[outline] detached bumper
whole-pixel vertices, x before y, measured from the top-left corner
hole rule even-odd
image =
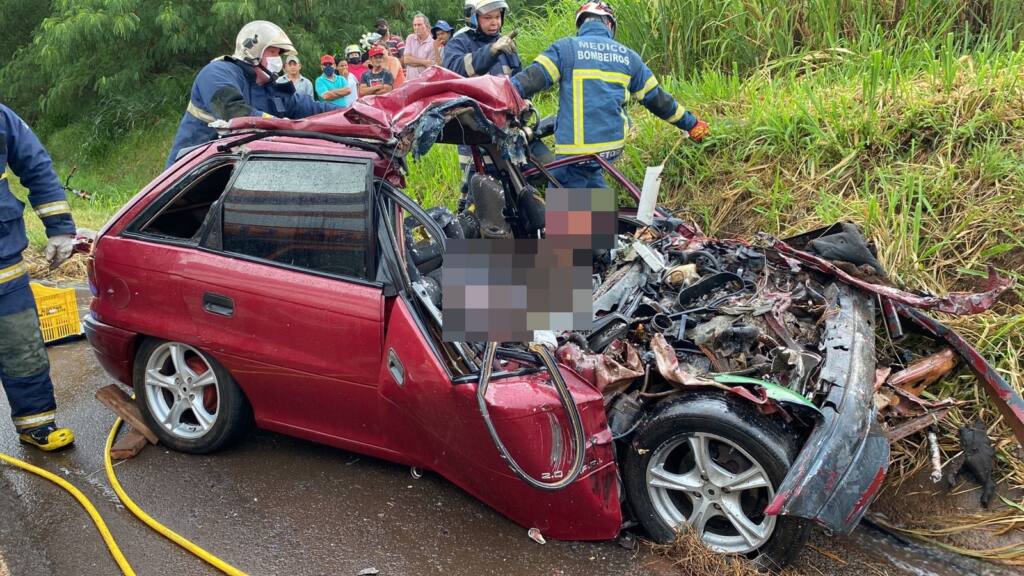
[[[873,298],[848,286],[836,283],[825,293],[832,307],[838,311],[826,324],[823,342],[825,360],[818,378],[833,384],[821,409],[823,417],[813,431],[766,511],[769,515],[790,515],[809,519],[835,533],[848,533],[855,527],[876,495],[884,479],[889,459],[889,442],[877,426],[873,397],[875,374],[875,343]]]
[[[135,349],[134,345],[138,334],[120,329],[103,323],[98,320],[90,312],[83,320],[82,324],[87,338],[99,362],[106,372],[119,382],[128,386],[132,386],[132,361]]]

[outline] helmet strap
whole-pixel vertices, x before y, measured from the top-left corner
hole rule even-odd
[[[255,66],[264,72],[269,78],[268,83],[269,84],[275,83],[281,76],[279,73],[274,73],[272,72],[264,66],[261,59]]]

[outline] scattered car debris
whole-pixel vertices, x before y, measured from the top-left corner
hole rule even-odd
[[[928,431],[927,436],[929,447],[932,470],[929,477],[933,483],[937,483],[941,481],[942,477],[942,467],[937,435],[934,431]]]
[[[528,531],[528,537],[535,542],[541,545],[546,544],[546,541],[539,529],[535,528],[530,528]]]
[[[362,570],[358,573],[358,576],[375,576],[380,573],[378,569],[374,567],[370,567]]]
[[[559,334],[556,357],[603,393],[613,439],[625,442],[645,429],[645,422],[665,401],[704,390],[722,392],[752,405],[761,415],[781,419],[805,446],[786,479],[768,503],[765,513],[801,516],[840,532],[854,527],[879,488],[888,465],[888,442],[923,430],[945,417],[955,400],[935,400],[926,389],[957,369],[957,351],[940,339],[917,333],[909,340],[900,318],[905,305],[962,314],[982,312],[1013,282],[991,275],[986,293],[935,297],[906,293],[889,280],[872,249],[854,224],[843,223],[785,241],[764,237],[760,245],[734,240],[711,239],[672,224],[667,217],[654,217],[651,225],[634,224],[620,231],[617,248],[594,266],[594,330]],[[900,354],[874,344],[872,301],[877,301],[887,330],[901,341]],[[687,491],[684,481],[672,480],[692,501],[673,510],[665,505],[661,514],[692,519],[703,500]],[[760,517],[728,518],[734,527],[713,535],[710,541],[743,532],[742,524]],[[932,445],[935,474],[942,476],[937,444]],[[718,547],[723,550],[745,552],[747,548]],[[686,472],[679,464],[672,474]]]
[[[949,472],[948,479],[949,487],[953,486],[966,467],[966,471],[982,486],[981,503],[985,508],[989,506],[996,487],[993,475],[995,465],[994,460],[995,450],[988,436],[983,422],[976,420],[971,425],[960,428],[959,433],[959,438],[964,458]]]

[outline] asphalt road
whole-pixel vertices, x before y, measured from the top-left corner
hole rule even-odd
[[[550,541],[542,546],[531,541],[522,529],[435,474],[413,479],[407,468],[348,452],[257,430],[250,438],[223,453],[195,457],[150,446],[135,458],[115,466],[124,489],[150,515],[239,568],[252,574],[353,575],[374,567],[382,576],[431,574],[487,576],[600,575],[657,575],[682,573],[644,551],[632,552],[613,542],[587,543]],[[49,348],[58,402],[59,423],[73,428],[78,439],[74,450],[48,455],[17,444],[5,397],[0,402],[0,450],[58,474],[78,487],[94,502],[137,573],[172,576],[214,573],[213,569],[145,527],[123,508],[106,481],[101,449],[115,417],[93,397],[96,390],[112,382],[95,361],[87,343],[83,340]],[[66,492],[41,479],[0,462],[0,575],[115,574],[118,570],[86,514]],[[962,569],[921,559],[895,545],[886,549],[875,535],[861,533],[841,542],[816,533],[796,568],[807,574],[962,574]]]
[[[531,541],[523,530],[435,474],[414,480],[406,467],[258,430],[239,446],[211,456],[193,456],[171,452],[159,446],[146,448],[137,458],[116,465],[118,476],[127,493],[150,515],[241,569],[254,574],[356,574],[371,566],[384,574],[540,575],[650,574],[634,554],[613,542],[595,543],[548,542],[544,547]],[[209,567],[145,527],[118,503],[103,471],[102,446],[115,417],[93,397],[96,390],[112,382],[93,359],[88,343],[82,341],[50,348],[61,425],[71,426],[78,437],[75,450],[45,455],[17,444],[11,421],[0,417],[0,450],[61,475],[85,493],[97,507],[138,574],[190,575],[214,573]],[[118,571],[85,513],[67,493],[42,479],[0,463],[0,551],[12,574],[108,574]],[[0,402],[0,415],[10,413],[5,399]]]

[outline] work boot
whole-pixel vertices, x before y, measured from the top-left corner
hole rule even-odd
[[[44,451],[54,451],[69,447],[73,444],[75,438],[73,432],[68,428],[58,428],[55,424],[51,423],[46,425],[27,430],[19,434],[19,439],[21,443],[35,446]]]

